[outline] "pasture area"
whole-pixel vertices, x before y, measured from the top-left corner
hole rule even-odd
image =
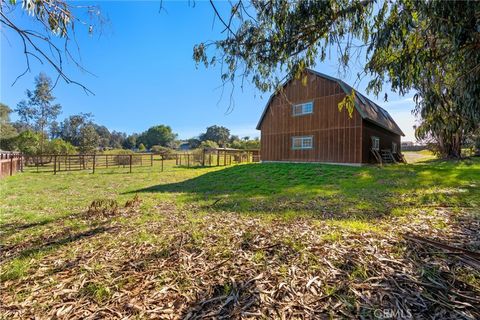
[[[480,269],[478,255],[480,248],[480,158],[457,162],[421,161],[413,164],[378,167],[353,167],[313,164],[245,164],[223,167],[194,168],[176,167],[174,161],[167,161],[162,173],[156,160],[153,167],[141,167],[130,173],[120,169],[100,169],[95,174],[84,172],[37,173],[31,170],[0,181],[1,191],[0,318],[48,318],[71,319],[126,318],[136,319],[255,318],[403,318],[480,319]],[[455,247],[446,249],[437,243]]]

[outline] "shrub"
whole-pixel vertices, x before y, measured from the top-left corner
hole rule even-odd
[[[57,155],[74,154],[76,153],[76,148],[70,143],[59,138],[47,142],[44,149],[44,153],[49,154]]]
[[[28,130],[20,133],[15,139],[15,148],[24,154],[29,156],[32,155],[36,155],[40,153],[40,148],[41,134],[33,131]]]
[[[150,151],[156,154],[162,155],[164,159],[174,159],[175,155],[175,151],[173,149],[157,145],[151,147]]]
[[[202,141],[199,146],[199,148],[203,149],[204,148],[218,148],[219,146],[216,142],[209,140],[205,140],[207,141]]]
[[[135,152],[131,150],[123,149],[109,149],[111,150],[106,150],[101,152],[101,154],[108,155],[126,155],[135,154]]]
[[[101,153],[101,154],[106,155],[112,155],[112,157],[109,157],[109,161],[113,161],[113,165],[129,165],[130,161],[130,155],[135,155],[136,153],[131,150],[119,149],[112,149],[110,150],[106,150],[102,152]],[[137,158],[133,156],[132,163],[133,164],[137,164],[141,161]]]

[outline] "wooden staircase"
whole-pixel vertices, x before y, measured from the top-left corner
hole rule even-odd
[[[380,150],[370,149],[376,160],[380,165],[391,163],[406,163],[404,156],[400,153],[393,154],[390,149],[386,149]]]
[[[381,154],[382,162],[385,163],[397,163],[397,161],[392,153],[390,149],[383,149],[381,150]]]

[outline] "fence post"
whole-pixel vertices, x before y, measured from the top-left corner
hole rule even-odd
[[[164,170],[164,159],[162,155],[161,157],[161,172],[165,171]]]
[[[190,154],[187,154],[187,167],[190,167]]]
[[[57,167],[57,155],[54,155],[54,175],[56,175]]]
[[[202,166],[205,166],[205,160],[206,150],[207,149],[203,148],[202,155]]]
[[[23,165],[24,167],[23,158],[24,160],[23,155],[23,154],[21,154],[20,157],[20,169],[22,173],[24,170]]]
[[[130,155],[129,158],[129,163],[130,161],[129,166],[129,173],[133,172],[132,171],[132,155]]]
[[[150,154],[150,158],[151,166],[153,166],[153,154],[154,153]],[[163,164],[163,156],[162,158],[162,166]]]
[[[93,175],[95,173],[96,159],[96,154],[94,154],[93,157],[93,171],[92,169],[93,173],[92,171]]]
[[[217,150],[217,166],[219,166],[220,158],[220,152],[221,151]]]
[[[13,155],[10,159],[10,176],[14,175],[13,174]]]
[[[176,166],[178,166],[178,154],[176,154]]]
[[[226,163],[227,153],[225,149],[224,154],[224,166],[226,166]]]
[[[107,169],[108,167],[108,155],[105,155],[105,163]]]

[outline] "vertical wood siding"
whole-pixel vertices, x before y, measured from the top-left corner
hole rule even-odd
[[[261,125],[261,156],[263,161],[304,161],[348,163],[361,163],[363,159],[362,148],[362,118],[355,109],[351,118],[346,110],[338,111],[338,104],[346,95],[336,82],[313,75],[308,73],[306,85],[300,80],[293,80],[285,86],[284,94],[278,94],[273,98]],[[313,136],[314,149],[306,150],[292,150],[291,140],[293,136],[308,136]],[[292,116],[292,104],[303,103],[313,101],[314,105],[312,114],[297,116]]]

